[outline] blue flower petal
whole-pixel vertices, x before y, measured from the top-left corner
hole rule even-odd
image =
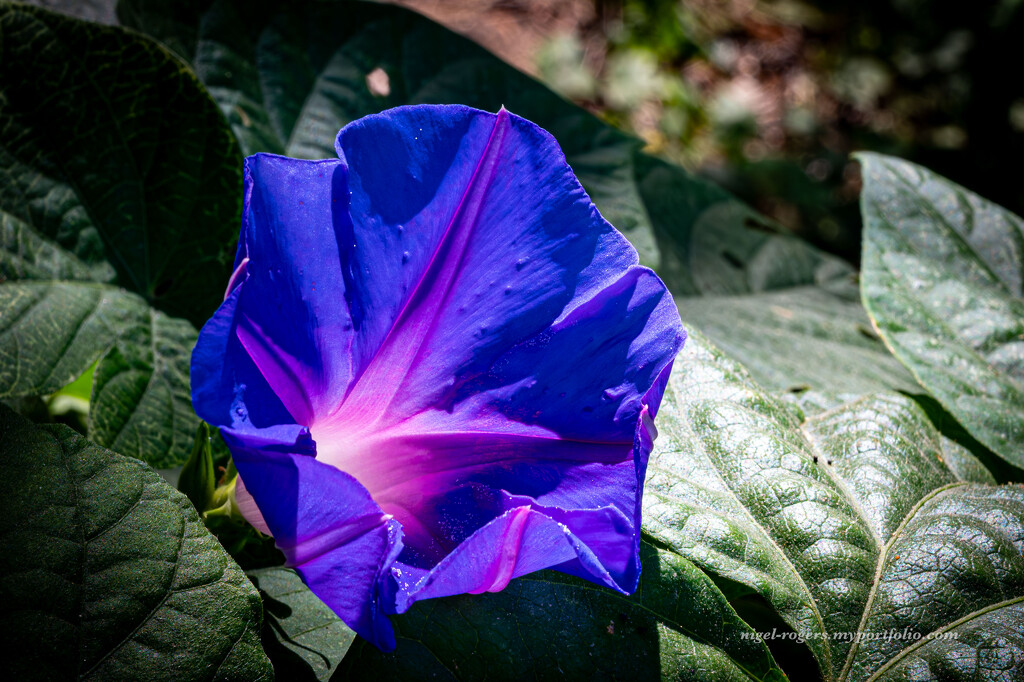
[[[359,634],[383,648],[394,648],[393,630],[383,612],[382,585],[402,548],[401,525],[382,511],[362,485],[348,474],[316,460],[308,433],[304,428],[279,428],[258,430],[222,430],[245,488],[257,503],[267,527],[292,567],[300,573],[313,591]]]
[[[638,266],[635,250],[595,210],[548,133],[503,110],[496,115],[462,107],[419,106],[396,109],[349,124],[337,137],[340,161],[306,162],[262,155],[248,159],[242,244],[228,299],[201,333],[193,364],[195,409],[207,420],[227,426],[242,478],[276,540],[313,590],[359,632],[384,647],[389,644],[385,613],[403,611],[419,598],[502,588],[512,577],[550,566],[629,593],[637,586],[641,491],[656,415],[673,357],[686,338],[670,295],[651,270]]]

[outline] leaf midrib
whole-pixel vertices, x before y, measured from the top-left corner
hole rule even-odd
[[[710,464],[712,469],[741,511],[766,540],[792,574],[796,577],[797,583],[805,595],[806,600],[801,602],[808,608],[813,615],[821,632],[828,632],[814,596],[801,573],[797,570],[794,563],[760,521],[755,518],[747,507],[742,502],[711,457],[707,453],[703,440],[694,430],[687,418],[686,426],[696,441],[700,443],[706,461]],[[827,643],[821,648],[827,658],[827,668],[822,666],[823,670],[831,670],[833,666],[831,648]],[[676,399],[676,390],[670,381],[665,392],[672,391],[671,401],[679,403]],[[751,409],[744,406],[739,406],[745,410]],[[676,478],[682,478],[676,474]]]
[[[971,485],[966,481],[959,481],[936,488],[922,497],[907,513],[879,552],[870,591],[862,612],[862,616],[857,628],[857,632],[863,632],[877,594],[883,569],[890,550],[895,542],[902,538],[902,534],[907,525],[926,503],[940,494],[950,489]],[[860,640],[855,640],[849,650],[843,667],[837,679],[841,681],[846,679],[851,669],[857,652],[860,648]]]
[[[901,660],[934,639],[936,635],[944,634],[968,622],[998,609],[1005,608],[1017,603],[1024,603],[1024,595],[995,603],[973,612],[947,625],[932,631],[895,655],[865,681],[871,682],[895,665]]]

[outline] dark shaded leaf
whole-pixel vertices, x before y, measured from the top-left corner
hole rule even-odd
[[[0,5],[0,197],[0,397],[46,395],[60,390],[98,361],[90,400],[89,436],[97,442],[165,468],[185,461],[197,420],[191,409],[188,380],[189,354],[197,336],[192,324],[163,313],[179,314],[202,322],[220,301],[238,220],[241,158],[231,132],[199,82],[180,61],[153,41],[125,30],[85,23],[24,5]]]
[[[90,404],[89,435],[99,443],[143,459],[158,467],[169,467],[184,461],[199,421],[191,407],[188,376],[191,349],[198,334],[186,320],[170,318],[149,307],[139,296],[108,285],[81,282],[21,281],[0,285],[0,397],[49,394],[70,383],[99,359],[94,376]]]
[[[190,503],[143,463],[98,447],[63,425],[35,426],[0,405],[0,535],[4,549],[0,563],[0,628],[9,650],[18,652],[5,663],[11,679],[89,679],[270,680],[272,670],[257,640],[262,608],[256,591],[239,568],[205,528]]]
[[[271,567],[247,572],[250,578],[260,591],[264,607],[264,623],[261,635],[264,647],[274,666],[276,677],[280,680],[329,680],[357,636],[343,622],[309,590],[294,570],[282,567]]]
[[[228,274],[240,207],[241,159],[233,137],[201,85],[183,64],[157,43],[122,29],[83,22],[27,6],[7,4],[0,8],[0,192],[0,210],[16,219],[12,228],[4,218],[4,241],[9,251],[11,229],[22,232],[21,265],[45,258],[40,249],[62,248],[80,261],[74,269],[66,262],[48,275],[107,282],[114,273],[117,284],[136,292],[157,308],[201,324],[216,307]],[[6,278],[40,277],[5,257],[4,274]]]

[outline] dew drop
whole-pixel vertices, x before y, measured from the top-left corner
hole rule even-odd
[[[516,261],[515,266],[516,270],[520,272],[530,259],[525,257]]]
[[[410,259],[410,255],[408,251],[404,251],[402,255],[402,262],[403,264],[408,263],[409,259]]]
[[[512,288],[509,284],[509,286],[506,286],[505,291],[506,292],[504,292],[506,296],[511,294],[512,292]]]

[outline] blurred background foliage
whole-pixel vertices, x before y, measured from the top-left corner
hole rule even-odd
[[[1024,149],[1024,85],[1012,39],[1024,33],[1024,0],[977,1],[969,6],[935,0],[864,0],[860,2],[777,0],[395,0],[466,35],[600,117],[645,139],[650,150],[716,181],[811,242],[857,264],[860,246],[859,167],[848,158],[851,151],[866,149],[897,155],[920,163],[1019,213],[1024,212],[1024,197],[1013,165]]]

